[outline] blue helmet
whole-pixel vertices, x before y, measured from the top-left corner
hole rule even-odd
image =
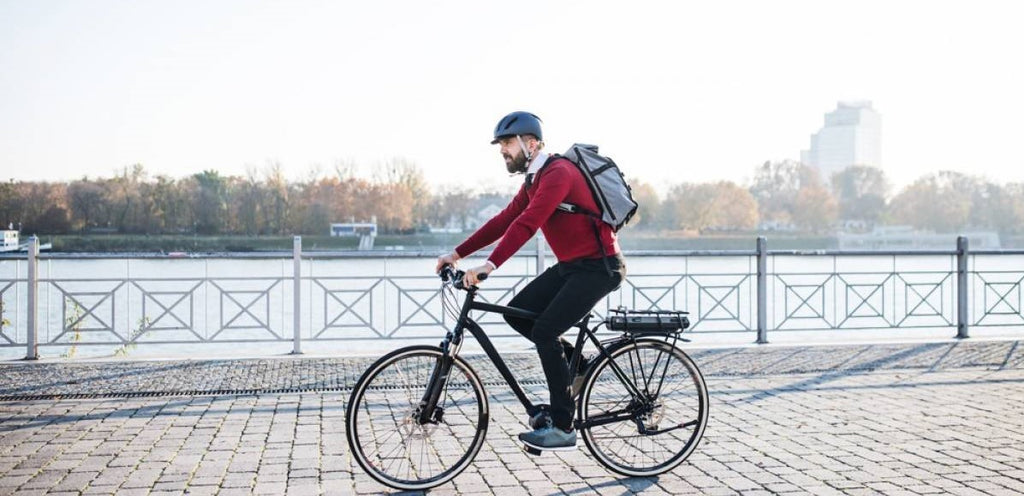
[[[538,140],[543,140],[540,118],[531,113],[522,111],[517,111],[509,114],[502,118],[495,127],[494,134],[494,138],[490,144],[496,144],[502,138],[510,136],[523,135],[527,134],[536,136]]]

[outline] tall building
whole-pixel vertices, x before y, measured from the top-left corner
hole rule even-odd
[[[870,101],[857,101],[853,102],[839,102],[836,110],[826,114],[824,126],[817,132],[811,136],[810,148],[801,152],[801,161],[805,164],[817,167],[825,181],[829,181],[833,173],[837,172],[850,165],[865,165],[881,168],[881,115],[873,109]]]

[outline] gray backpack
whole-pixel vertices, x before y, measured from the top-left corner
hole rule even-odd
[[[572,213],[583,213],[609,224],[616,232],[631,219],[639,206],[633,198],[630,187],[618,167],[611,158],[599,155],[597,145],[575,144],[562,156],[576,165],[582,173],[601,212],[593,212],[572,204],[563,203],[558,206],[559,210]]]

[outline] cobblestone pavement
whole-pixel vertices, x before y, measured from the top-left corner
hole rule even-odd
[[[652,478],[624,478],[607,471],[583,448],[574,452],[528,456],[512,439],[524,428],[522,408],[509,393],[490,386],[492,418],[485,446],[468,470],[431,494],[746,494],[769,493],[841,494],[1024,494],[1024,364],[1015,342],[871,347],[718,350],[693,353],[705,371],[712,396],[711,419],[702,443],[688,461],[670,473]],[[0,494],[374,494],[388,491],[363,474],[346,451],[343,416],[347,392],[228,394],[134,398],[105,396],[68,399],[10,399],[0,402]],[[77,364],[61,369],[73,378],[64,381],[53,375],[29,380],[42,364],[0,366],[8,396],[14,387],[22,395],[74,385],[76,374],[105,374],[102,364]],[[145,362],[130,371],[125,383],[161,385],[159,367],[175,367],[173,362]],[[317,368],[300,360],[266,361],[266,367]],[[321,377],[281,377],[282,383],[317,384]],[[535,369],[529,356],[515,358],[518,367],[527,372]],[[738,356],[747,358],[746,370],[725,366]],[[197,379],[183,376],[179,367],[179,380],[193,390]],[[528,387],[532,394],[543,394],[543,386]],[[10,374],[19,377],[23,385],[12,385]]]
[[[0,361],[0,401],[42,396],[179,394],[265,392],[340,391],[350,387],[376,357],[305,358],[285,356],[272,358],[243,359],[142,361],[134,360],[99,360],[26,362],[22,361]],[[817,372],[846,372],[880,370],[945,370],[965,367],[1024,368],[1024,347],[1017,341],[969,341],[911,344],[874,344],[802,347],[784,346],[765,346],[688,350],[706,376],[783,374]],[[544,378],[533,352],[505,355],[506,361],[522,382],[541,382]],[[501,381],[499,374],[484,356],[466,356],[485,381]]]

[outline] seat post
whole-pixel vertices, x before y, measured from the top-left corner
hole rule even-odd
[[[583,328],[587,328],[589,323],[589,320],[594,317],[594,316],[593,312],[590,312],[582,318],[576,325],[576,327],[580,328],[582,330]]]

